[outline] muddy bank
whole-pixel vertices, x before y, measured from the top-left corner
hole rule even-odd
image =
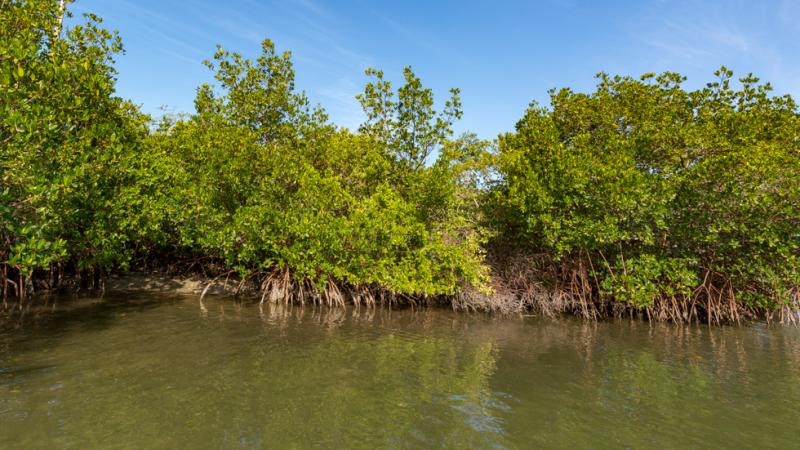
[[[528,314],[542,316],[552,319],[563,316],[575,316],[591,321],[618,318],[626,318],[657,322],[723,324],[741,324],[757,321],[800,324],[800,308],[786,307],[780,310],[770,310],[751,307],[745,308],[740,303],[730,302],[714,310],[708,303],[696,299],[692,302],[654,302],[652,306],[638,307],[596,296],[590,286],[584,286],[576,291],[574,280],[559,279],[563,273],[549,273],[529,259],[509,258],[502,264],[493,264],[492,294],[485,294],[469,289],[451,297],[414,297],[394,295],[344,285],[331,284],[320,291],[307,283],[286,282],[293,279],[289,276],[265,275],[259,280],[255,277],[242,280],[230,274],[211,277],[195,274],[180,275],[165,273],[128,272],[108,275],[91,288],[81,287],[78,281],[69,279],[55,290],[74,293],[83,292],[129,293],[146,292],[170,294],[204,296],[213,295],[246,297],[271,303],[324,304],[330,306],[361,305],[438,305],[460,311],[508,315]],[[55,291],[40,287],[35,294],[47,294]],[[692,311],[681,310],[690,304]]]
[[[182,294],[195,294],[200,295],[207,288],[206,295],[232,295],[236,293],[240,282],[231,278],[219,280],[210,279],[194,275],[186,277],[164,275],[160,274],[129,273],[118,275],[114,275],[105,279],[105,291],[122,292],[147,291],[154,292],[168,292]]]

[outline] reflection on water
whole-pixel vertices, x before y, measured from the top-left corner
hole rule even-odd
[[[391,447],[512,448],[537,447],[793,447],[800,429],[800,330],[787,327],[685,327],[629,322],[589,323],[566,319],[558,321],[459,314],[444,310],[335,309],[269,306],[208,297],[201,306],[196,298],[141,295],[100,299],[40,300],[35,306],[0,311],[0,448],[37,447]]]

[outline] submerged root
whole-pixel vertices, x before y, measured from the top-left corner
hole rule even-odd
[[[236,293],[247,292],[246,284],[251,283],[251,291],[255,291],[258,295],[260,305],[268,302],[274,304],[311,304],[317,306],[341,307],[349,305],[373,307],[379,304],[392,304],[396,302],[397,296],[387,290],[374,285],[354,285],[336,280],[329,277],[324,283],[315,283],[307,279],[297,279],[289,269],[276,269],[268,272],[256,273],[244,278],[239,284]],[[252,280],[261,280],[253,285]]]
[[[708,271],[700,285],[686,295],[664,293],[654,296],[649,306],[639,306],[615,300],[603,294],[588,255],[580,255],[556,263],[547,255],[489,255],[489,262],[492,269],[492,287],[496,294],[489,296],[467,289],[453,299],[453,308],[465,310],[480,310],[503,313],[532,313],[552,318],[561,315],[572,315],[591,320],[610,318],[625,318],[678,323],[705,323],[710,325],[739,324],[747,320],[761,319],[796,324],[800,323],[800,287],[795,287],[784,293],[780,307],[775,309],[752,306],[737,298],[737,291],[730,278],[723,274]]]
[[[602,301],[598,302],[594,294],[593,283],[590,277],[589,264],[585,261],[567,262],[557,265],[553,264],[546,255],[513,255],[490,259],[493,295],[486,295],[468,290],[456,297],[453,304],[456,309],[480,310],[504,313],[521,313],[528,312],[552,318],[562,314],[572,314],[587,319],[595,320],[608,315],[608,304]]]

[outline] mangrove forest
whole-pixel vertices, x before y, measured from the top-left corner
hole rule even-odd
[[[722,66],[702,89],[687,89],[685,76],[671,72],[634,77],[599,73],[591,93],[562,88],[549,91],[549,105],[532,102],[513,128],[490,142],[453,129],[463,112],[459,89],[436,94],[407,66],[398,84],[378,69],[367,69],[362,93],[357,98],[367,119],[356,130],[338,126],[296,86],[292,54],[265,38],[255,59],[221,46],[207,59],[208,81],[195,89],[194,112],[153,117],[116,93],[115,57],[123,51],[121,38],[93,14],[70,20],[69,3],[46,0],[0,1],[0,287],[4,304],[47,291],[102,288],[109,275],[132,272],[196,275],[210,283],[230,279],[261,302],[328,305],[445,304],[457,309],[550,315],[570,314],[589,319],[628,317],[671,322],[734,323],[754,319],[795,322],[800,308],[800,109],[793,98],[773,91],[771,85],[750,74],[741,76]],[[452,368],[469,384],[481,368]]]

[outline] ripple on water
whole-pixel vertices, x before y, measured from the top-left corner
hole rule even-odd
[[[469,447],[792,447],[800,421],[797,406],[800,396],[800,332],[795,328],[762,326],[712,328],[701,326],[681,327],[629,322],[588,323],[569,319],[507,318],[455,313],[443,309],[330,308],[268,305],[226,298],[167,297],[141,294],[60,301],[0,316],[0,448],[71,447],[185,447]]]

